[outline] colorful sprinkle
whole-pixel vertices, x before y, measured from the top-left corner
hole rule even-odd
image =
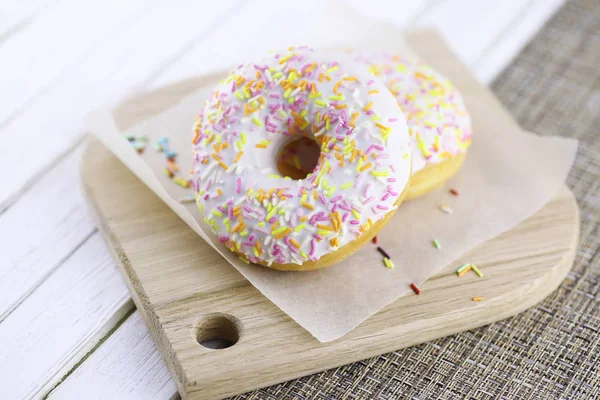
[[[432,242],[433,246],[437,249],[441,249],[441,246],[438,240],[437,239],[433,239]]]
[[[417,284],[411,283],[410,286],[412,290],[413,290],[416,295],[420,295],[421,291],[416,285]]]
[[[478,297],[473,297],[472,300],[473,301],[477,302],[483,300],[483,297],[481,296],[476,296]]]
[[[449,192],[454,195],[457,196],[459,195],[458,191],[455,189],[450,189]]]
[[[477,276],[481,278],[483,277],[483,273],[474,265],[471,264],[471,269],[472,269],[474,273],[475,272]]]

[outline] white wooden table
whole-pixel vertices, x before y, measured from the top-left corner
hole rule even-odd
[[[256,44],[275,31],[283,41],[292,34],[285,24],[276,21],[262,22],[276,7],[291,7],[293,15],[308,15],[319,7],[317,0],[307,1],[301,6],[286,2],[223,0],[216,2],[140,0],[1,0],[0,5],[0,399],[40,398],[46,396],[51,399],[165,399],[177,396],[175,387],[159,354],[131,300],[83,200],[78,171],[84,136],[83,115],[99,104],[114,103],[135,92],[149,90],[194,75],[226,67],[253,54]],[[559,7],[564,0],[428,0],[364,2],[351,0],[350,4],[365,15],[388,19],[401,28],[436,26],[483,83],[489,83]]]

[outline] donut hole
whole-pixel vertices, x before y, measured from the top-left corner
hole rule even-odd
[[[277,159],[277,167],[281,175],[288,177],[295,180],[305,179],[311,173],[315,170],[318,164],[320,155],[320,146],[312,139],[305,137],[300,137],[292,140],[284,144],[278,154]]]

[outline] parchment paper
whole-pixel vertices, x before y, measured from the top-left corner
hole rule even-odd
[[[463,95],[473,120],[474,139],[465,163],[459,173],[443,187],[421,198],[403,203],[392,220],[379,234],[380,243],[390,254],[396,266],[393,270],[385,268],[373,246],[368,244],[351,257],[333,267],[311,272],[280,272],[257,266],[245,264],[223,246],[203,223],[194,204],[181,204],[176,200],[192,192],[177,186],[162,173],[165,163],[164,156],[150,147],[139,157],[125,139],[124,135],[147,136],[151,143],[164,136],[169,137],[169,147],[179,154],[177,161],[185,172],[191,166],[191,124],[213,85],[205,86],[170,109],[125,132],[121,132],[109,112],[100,110],[87,115],[87,127],[193,229],[267,297],[322,343],[341,337],[383,307],[410,291],[411,281],[418,285],[476,246],[515,226],[538,210],[558,192],[573,162],[577,146],[576,140],[553,137],[542,138],[522,131],[487,89],[479,84],[435,33],[428,32],[409,36],[413,49],[455,83]],[[391,51],[402,49],[397,33],[391,36],[382,30],[382,35],[370,38]],[[453,216],[439,211],[439,204],[448,204],[453,210]],[[450,187],[457,189],[461,194],[456,197],[447,193]],[[441,243],[442,249],[435,249],[431,242],[434,237]],[[363,48],[365,42],[356,41]]]

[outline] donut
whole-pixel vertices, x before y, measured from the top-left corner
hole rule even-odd
[[[213,90],[195,120],[191,180],[198,207],[206,223],[222,243],[243,261],[281,270],[312,270],[335,264],[353,253],[374,236],[389,220],[407,193],[411,174],[412,146],[405,119],[395,99],[382,82],[372,76],[366,69],[343,54],[313,50],[306,47],[291,47],[285,51],[273,53],[257,61],[239,65]],[[277,167],[279,155],[283,146],[300,138],[316,143],[320,152],[315,169],[299,179],[284,176]]]
[[[351,54],[355,61],[365,65],[372,74],[383,82],[396,98],[407,119],[407,123],[413,142],[413,173],[407,199],[419,197],[442,184],[456,173],[464,161],[472,136],[471,121],[463,100],[460,94],[450,81],[435,71],[417,56],[402,56],[378,52],[366,53]],[[303,142],[294,148],[286,150],[287,154],[281,157],[288,163],[288,173],[295,175],[304,169],[302,157],[292,153],[310,153],[309,147],[314,147],[313,143]]]

